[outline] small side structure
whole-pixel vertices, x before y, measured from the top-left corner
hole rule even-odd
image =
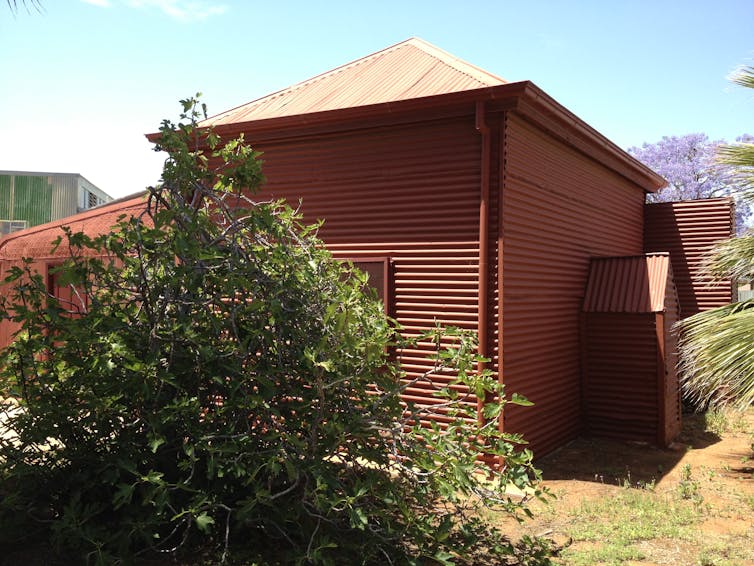
[[[78,173],[53,173],[10,171],[0,171],[0,236],[76,214],[113,200],[111,196],[101,190]]]
[[[28,258],[32,260],[28,267],[45,279],[50,294],[65,299],[70,290],[57,284],[52,269],[71,256],[71,250],[64,242],[53,251],[53,242],[59,237],[64,237],[63,227],[68,227],[73,233],[82,232],[91,237],[95,237],[110,232],[121,216],[137,216],[145,212],[145,197],[143,192],[113,201],[104,206],[78,214],[14,233],[0,238],[0,285],[12,267],[24,267],[23,259]],[[7,320],[0,320],[0,349],[11,342],[18,326]]]
[[[681,430],[681,399],[676,365],[677,359],[676,336],[671,327],[679,320],[679,304],[669,253],[654,253],[640,256],[601,258],[592,258],[582,311],[582,383],[585,432],[589,435],[629,440],[642,440],[666,447]]]

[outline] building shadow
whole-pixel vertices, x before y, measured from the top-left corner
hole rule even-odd
[[[660,480],[678,464],[687,450],[704,448],[721,441],[719,436],[707,430],[703,413],[684,415],[682,430],[676,441],[667,448],[660,448],[649,443],[595,438],[579,438],[552,453],[536,460],[535,465],[542,471],[544,480],[575,480],[596,482],[614,485],[636,485],[651,484]]]

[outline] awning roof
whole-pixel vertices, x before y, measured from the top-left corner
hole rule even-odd
[[[653,253],[639,256],[591,258],[589,276],[582,308],[583,312],[620,313],[641,313],[664,312],[667,286],[672,279],[668,277],[672,272],[668,253]]]

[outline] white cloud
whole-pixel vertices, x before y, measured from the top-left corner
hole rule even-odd
[[[198,0],[127,0],[126,2],[129,6],[139,8],[145,7],[150,8],[157,8],[167,15],[181,21],[196,21],[203,20],[212,15],[219,15],[224,13],[229,9],[226,5],[208,1]],[[109,0],[92,0],[96,2]]]
[[[81,0],[82,2],[93,5],[101,7],[109,7],[112,5],[111,4],[110,0]]]

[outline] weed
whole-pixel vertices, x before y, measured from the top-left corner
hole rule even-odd
[[[625,547],[603,546],[596,548],[591,548],[578,550],[568,554],[568,560],[567,564],[575,566],[591,566],[595,564],[603,564],[607,566],[617,566],[633,560],[640,561],[644,559],[645,555],[638,549],[634,547]]]
[[[727,536],[709,545],[705,545],[699,553],[698,558],[698,564],[701,566],[737,566],[743,563],[749,563],[754,557],[751,550],[751,545],[746,537],[736,536]]]
[[[700,507],[704,499],[700,489],[700,485],[698,481],[692,477],[691,464],[685,464],[682,469],[681,474],[681,479],[678,485],[678,493],[681,499],[692,501],[696,507]]]
[[[721,436],[726,433],[743,433],[748,432],[749,427],[743,412],[732,409],[721,409],[717,410],[709,410],[704,414],[705,430],[714,434]]]
[[[753,513],[754,511],[754,495],[748,495],[743,497],[744,502]]]
[[[548,566],[552,564],[550,558],[553,554],[554,550],[553,544],[550,540],[541,537],[524,535],[515,546],[513,552],[519,566]]]

